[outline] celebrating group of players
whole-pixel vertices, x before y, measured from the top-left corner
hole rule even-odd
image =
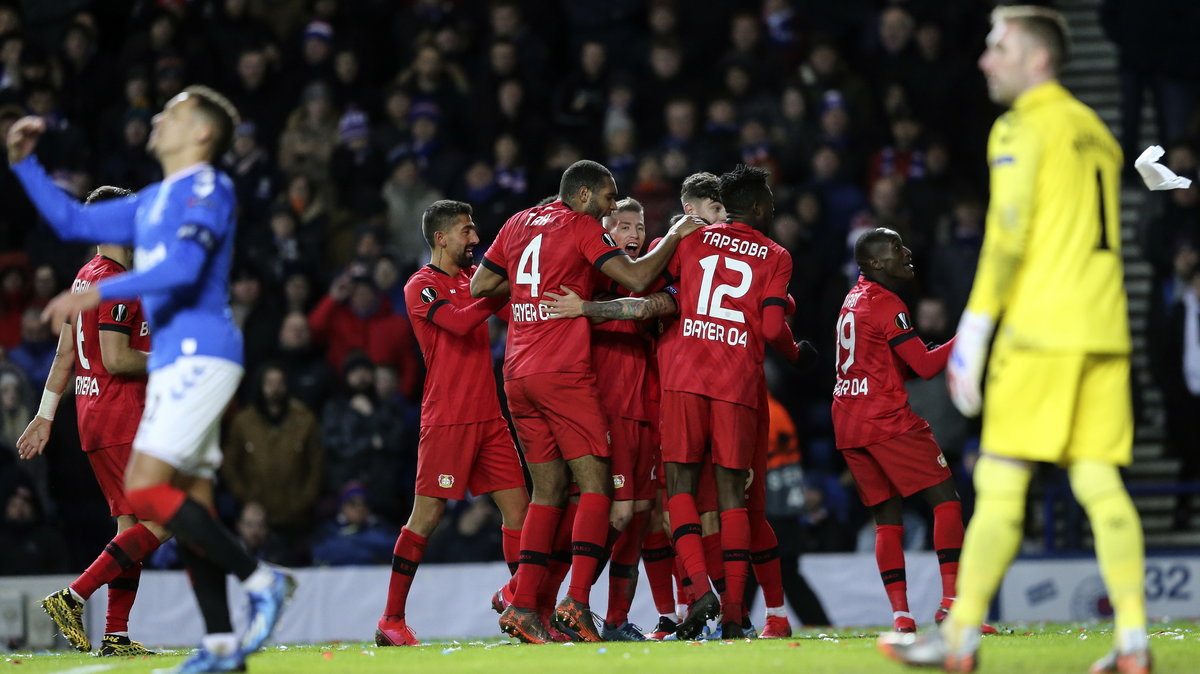
[[[763,511],[765,466],[767,427],[763,345],[769,341],[793,362],[803,354],[785,322],[791,256],[764,234],[774,215],[766,171],[742,166],[722,176],[696,174],[683,183],[684,215],[646,255],[641,206],[631,198],[617,202],[617,186],[607,168],[584,159],[565,170],[557,197],[510,217],[478,267],[471,266],[476,237],[469,204],[437,201],[426,210],[423,225],[432,260],[406,284],[406,299],[428,370],[414,510],[396,545],[388,601],[376,635],[379,645],[417,644],[404,618],[404,603],[428,535],[449,498],[490,492],[504,513],[504,551],[514,576],[492,599],[504,631],[526,642],[640,640],[647,638],[628,621],[639,558],[643,558],[661,618],[651,637],[693,638],[720,612],[725,637],[741,636],[748,619],[742,599],[752,560],[767,597],[768,614],[763,637],[789,635],[775,541]],[[495,312],[509,322],[504,377],[509,410],[533,484],[532,503],[526,495],[521,466],[491,384],[486,319]],[[592,618],[590,590],[611,558],[608,612],[603,621]],[[554,606],[568,570],[571,576],[565,598]]]
[[[504,555],[514,575],[491,599],[503,631],[527,643],[644,639],[628,618],[640,556],[661,618],[649,638],[693,639],[718,614],[723,638],[744,637],[749,626],[743,596],[751,565],[767,599],[763,638],[789,635],[774,535],[763,514],[767,411],[763,358],[767,343],[799,366],[814,358],[812,346],[795,340],[787,324],[791,256],[766,235],[775,211],[765,169],[741,166],[723,175],[695,174],[683,182],[683,216],[645,255],[641,206],[631,199],[617,201],[617,186],[607,168],[584,159],[565,170],[557,197],[511,216],[475,268],[476,233],[468,203],[431,203],[421,222],[431,259],[404,287],[409,313],[427,364],[414,508],[396,543],[387,600],[375,637],[380,645],[416,645],[404,606],[427,540],[450,498],[490,493],[503,514]],[[953,344],[927,348],[917,336],[897,291],[914,274],[911,255],[896,232],[877,228],[859,237],[854,250],[862,275],[846,297],[836,328],[835,434],[863,498],[877,520],[876,554],[897,632],[881,637],[880,648],[896,660],[955,671],[974,670],[985,609],[1017,547],[1031,461],[1061,462],[1092,522],[1098,557],[1116,612],[1116,649],[1092,667],[1095,672],[1148,672],[1140,524],[1115,467],[1130,462],[1129,349],[1115,206],[1121,152],[1099,120],[1054,80],[1068,53],[1063,17],[1041,7],[998,9],[981,63],[994,100],[1014,108],[997,122],[988,148],[993,184],[987,238],[970,302]],[[14,123],[8,139],[8,161],[39,210],[61,237],[107,244],[44,316],[65,328],[38,415],[18,443],[22,457],[40,453],[74,359],[81,435],[120,532],[82,576],[42,604],[74,646],[91,649],[81,621],[83,602],[104,583],[111,593],[103,654],[145,653],[125,630],[142,559],[169,535],[177,536],[207,627],[201,647],[178,671],[234,671],[269,637],[296,580],[249,557],[210,512],[220,417],[242,375],[241,338],[229,317],[227,291],[235,221],[231,181],[210,166],[230,142],[237,114],[220,93],[190,86],[157,115],[148,145],[168,178],[133,195],[103,187],[82,207],[57,189],[31,153],[44,124],[34,117]],[[909,409],[903,383],[910,376],[930,377],[948,367],[951,399],[967,415],[981,412],[984,363],[990,367],[976,515],[964,539],[961,508],[929,426]],[[943,587],[939,630],[918,637],[906,599],[899,498],[919,493],[931,504]],[[531,496],[492,381],[487,321],[494,313],[509,321],[503,383],[515,431],[533,487]],[[232,633],[224,582],[235,573],[250,597],[250,622],[241,635]],[[608,613],[602,622],[591,615],[591,590],[606,563],[610,570]],[[134,438],[128,432],[141,397],[148,399]]]

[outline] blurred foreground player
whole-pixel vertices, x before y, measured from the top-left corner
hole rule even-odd
[[[1097,558],[1114,612],[1115,649],[1092,665],[1091,672],[1143,673],[1151,670],[1145,615],[1143,535],[1140,520],[1117,469],[1131,462],[1130,340],[1121,256],[1119,185],[1123,153],[1103,122],[1056,81],[1069,52],[1066,22],[1058,12],[1037,6],[998,7],[980,63],[994,101],[1012,107],[994,123],[988,146],[991,186],[986,233],[978,270],[948,365],[948,383],[953,404],[968,417],[984,412],[980,459],[975,469],[976,509],[966,533],[958,580],[958,599],[940,630],[923,635],[883,635],[878,645],[885,654],[908,664],[941,667],[948,671],[973,671],[979,663],[979,624],[1021,542],[1026,496],[1035,461],[1065,465],[1074,494],[1091,522]],[[987,397],[980,393],[986,363]]]
[[[65,392],[74,365],[76,413],[82,449],[88,458],[117,526],[117,535],[87,569],[67,587],[43,599],[42,606],[68,641],[81,652],[92,650],[82,621],[83,605],[101,585],[109,585],[106,628],[98,654],[124,657],[153,654],[128,636],[128,618],[138,590],[143,560],[170,536],[158,523],[137,520],[125,494],[124,476],[136,430],[145,405],[146,367],[150,339],[139,301],[126,301],[109,301],[71,317],[62,326],[57,349],[43,393],[41,407],[16,444],[22,460],[41,454],[47,443],[60,396]],[[127,271],[132,265],[132,250],[126,246],[101,244],[95,257],[78,272],[71,292],[81,292],[104,279]],[[84,202],[88,204],[128,196],[131,191],[107,185],[93,190]]]
[[[126,493],[136,517],[163,525],[178,537],[207,630],[200,649],[179,667],[181,672],[234,671],[244,667],[245,657],[258,649],[270,635],[295,584],[294,577],[254,560],[213,514],[212,481],[221,458],[219,442],[220,418],[236,390],[242,375],[242,339],[229,310],[228,287],[234,240],[236,206],[231,179],[211,166],[228,148],[238,113],[223,95],[205,87],[193,86],[171,99],[155,118],[147,147],[156,155],[166,179],[128,197],[82,206],[60,191],[31,153],[45,127],[41,118],[27,117],[12,125],[7,141],[10,165],[34,204],[58,235],[64,239],[133,245],[136,271],[110,278],[77,294],[62,293],[48,304],[42,316],[57,323],[108,300],[142,298],[152,332],[147,398],[126,476]],[[226,589],[226,573],[236,574],[250,598],[249,623],[240,638],[232,632]]]
[[[462,499],[468,490],[474,495],[490,494],[502,514],[503,551],[511,570],[515,571],[519,557],[521,529],[529,502],[522,466],[500,407],[493,376],[487,319],[507,304],[507,297],[472,299],[469,286],[474,269],[472,254],[479,242],[470,204],[443,199],[430,205],[423,214],[422,229],[430,250],[430,262],[411,276],[404,289],[407,311],[428,369],[421,404],[422,416],[413,510],[396,543],[386,605],[376,631],[377,646],[420,645],[404,619],[406,599],[428,539],[443,516],[447,499]]]

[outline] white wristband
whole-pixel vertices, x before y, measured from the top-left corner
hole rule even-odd
[[[50,421],[54,419],[56,410],[61,396],[47,389],[44,389],[37,414],[37,416]]]

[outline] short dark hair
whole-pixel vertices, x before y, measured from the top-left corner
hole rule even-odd
[[[203,115],[207,117],[214,127],[214,133],[212,149],[209,159],[215,161],[228,152],[232,145],[234,130],[240,122],[240,118],[236,108],[226,97],[210,87],[199,85],[193,85],[184,89],[183,93],[196,100],[197,104],[197,110]]]
[[[605,178],[612,179],[612,174],[609,169],[597,162],[584,159],[575,162],[564,171],[560,182],[559,195],[564,201],[575,196],[581,188],[585,187],[598,192]]]
[[[856,262],[861,269],[865,269],[870,260],[875,257],[875,247],[881,243],[887,243],[899,236],[896,232],[890,229],[879,227],[868,231],[860,235],[855,243],[854,250]]]
[[[1004,22],[1017,24],[1038,44],[1046,48],[1049,54],[1051,70],[1057,75],[1070,59],[1070,39],[1068,26],[1065,19],[1061,13],[1051,8],[1033,5],[999,6],[992,12],[992,23]]]
[[[96,188],[89,192],[85,199],[85,204],[91,204],[125,197],[131,195],[132,191],[124,188],[108,185],[104,185]]]
[[[707,172],[699,172],[689,176],[683,181],[680,198],[684,202],[708,199],[719,202],[721,201],[720,188],[720,179],[714,174]]]
[[[719,191],[720,201],[728,211],[741,214],[747,213],[758,200],[763,197],[768,189],[767,177],[771,174],[766,168],[739,164],[731,171],[722,175],[719,181]]]
[[[422,222],[423,235],[431,248],[435,245],[435,233],[447,231],[459,215],[472,215],[473,210],[470,204],[459,201],[444,199],[433,202],[423,213]]]

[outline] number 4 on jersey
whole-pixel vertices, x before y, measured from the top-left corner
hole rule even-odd
[[[540,252],[543,235],[540,234],[533,238],[523,251],[519,260],[515,282],[519,284],[526,284],[530,286],[530,297],[539,297],[540,281]]]

